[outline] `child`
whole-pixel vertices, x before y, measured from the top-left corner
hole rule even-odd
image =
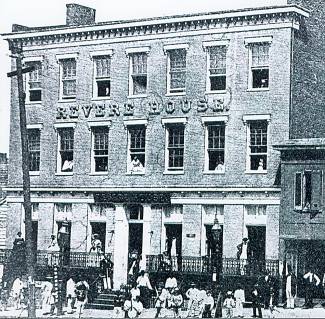
[[[173,292],[172,296],[171,297],[171,304],[174,314],[175,317],[178,318],[180,317],[180,312],[179,312],[181,307],[183,303],[183,299],[182,295],[177,287],[176,287]]]
[[[223,305],[225,309],[226,314],[226,318],[232,318],[233,316],[233,309],[235,306],[235,302],[232,293],[232,291],[228,291],[226,295],[226,297],[224,301]]]
[[[259,285],[257,284],[256,283],[252,292],[252,299],[253,313],[253,317],[257,317],[256,314],[256,308],[258,311],[258,317],[261,318],[262,318],[262,312],[261,308],[262,298],[259,289]]]
[[[243,305],[245,301],[245,293],[241,285],[239,285],[237,289],[235,291],[234,296],[236,304],[236,315],[241,318],[243,318],[244,317],[243,312]]]

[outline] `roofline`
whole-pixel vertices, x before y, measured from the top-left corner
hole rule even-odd
[[[233,18],[237,18],[249,15],[249,16],[265,14],[277,14],[290,12],[295,13],[304,17],[309,17],[309,11],[297,5],[289,5],[285,6],[277,6],[258,8],[234,10],[206,13],[170,16],[165,17],[147,18],[135,20],[125,20],[121,21],[97,23],[93,25],[73,27],[66,26],[40,27],[39,28],[47,30],[36,30],[31,27],[28,31],[5,33],[1,34],[6,40],[27,38],[41,36],[60,34],[64,33],[65,31],[70,33],[77,32],[81,32],[96,31],[105,29],[124,28],[147,26],[158,24],[177,23],[192,21],[196,20]]]

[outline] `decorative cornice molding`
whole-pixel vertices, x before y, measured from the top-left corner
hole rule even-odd
[[[178,17],[136,21],[132,22],[125,22],[110,24],[98,24],[93,26],[81,27],[77,28],[47,29],[43,31],[35,31],[10,34],[4,34],[4,38],[9,41],[15,42],[22,41],[25,47],[81,42],[83,41],[100,40],[117,38],[121,39],[126,37],[143,36],[176,33],[184,33],[192,31],[198,31],[219,29],[236,27],[274,25],[286,23],[290,23],[290,27],[299,29],[300,22],[303,17],[309,17],[306,11],[295,6],[286,6],[263,9],[237,11],[222,13],[185,16]]]

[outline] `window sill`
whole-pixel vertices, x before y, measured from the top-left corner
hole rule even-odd
[[[259,171],[251,170],[247,170],[246,169],[245,174],[255,174],[262,175],[260,174],[264,175],[262,174],[267,174],[267,170]]]
[[[250,88],[246,90],[248,91],[246,92],[263,92],[271,90],[268,88]]]
[[[29,175],[32,176],[39,176],[40,175],[40,171],[29,171]]]
[[[223,175],[225,174],[225,170],[220,170],[222,171],[204,171],[203,174],[208,175]]]
[[[93,97],[92,96],[91,101],[98,101],[109,100],[112,98],[110,97]]]
[[[124,175],[132,176],[130,175],[145,175],[145,174],[144,170],[143,172],[128,172]]]
[[[183,92],[179,93],[166,93],[165,95],[166,97],[173,96],[185,96],[186,94],[186,92]]]
[[[27,106],[30,105],[42,105],[42,101],[26,101],[25,105]]]
[[[75,103],[76,102],[76,98],[72,99],[60,99],[59,98],[58,103]]]
[[[148,95],[146,94],[141,94],[137,95],[128,95],[127,98],[130,99],[143,98],[147,98]]]
[[[56,171],[55,176],[73,176],[73,172],[57,172]]]
[[[162,173],[165,175],[184,175],[184,170],[175,171],[171,171],[167,170]]]
[[[222,90],[218,91],[207,91],[204,93],[205,95],[214,94],[226,94],[227,92],[227,90]]]
[[[104,172],[92,172],[88,174],[91,176],[106,176],[108,173],[108,171]]]

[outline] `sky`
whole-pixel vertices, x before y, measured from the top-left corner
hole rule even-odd
[[[96,22],[126,19],[152,17],[156,17],[179,14],[209,12],[254,7],[260,7],[286,4],[287,0],[198,0],[156,0],[152,1],[144,0],[119,0],[117,1],[101,0],[30,0],[26,1],[18,0],[6,0],[1,2],[0,19],[0,33],[6,33],[11,31],[11,27],[13,23],[29,26],[60,25],[65,24],[66,3],[76,3],[96,9]],[[10,81],[5,74],[10,71],[10,60],[7,42],[0,38],[0,142],[0,153],[8,153],[9,145],[9,124],[10,92]]]

